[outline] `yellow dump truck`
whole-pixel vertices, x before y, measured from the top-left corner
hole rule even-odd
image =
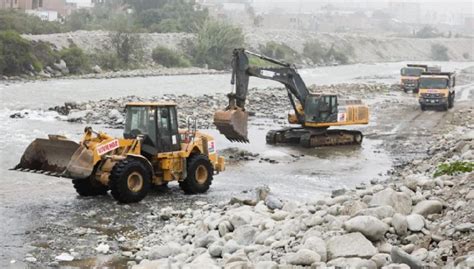
[[[446,111],[454,106],[455,94],[456,74],[452,72],[425,72],[420,76],[419,85],[418,101],[422,110],[425,110],[429,107],[440,108]]]
[[[402,68],[400,72],[401,74],[401,79],[400,83],[402,88],[405,92],[412,91],[417,94],[419,87],[419,79],[422,73],[427,71],[429,66],[425,65],[413,64],[407,64],[407,66]]]

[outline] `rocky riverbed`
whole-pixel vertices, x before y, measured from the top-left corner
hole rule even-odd
[[[68,102],[63,105],[49,108],[50,111],[54,111],[58,113],[58,119],[73,122],[85,124],[104,124],[113,128],[122,128],[124,123],[125,105],[129,102],[172,101],[178,104],[178,115],[180,128],[187,128],[187,118],[190,117],[197,120],[197,128],[202,129],[213,128],[212,118],[215,111],[226,107],[228,103],[226,95],[222,94],[206,95],[197,96],[187,95],[166,94],[149,98],[143,98],[136,96],[131,96],[94,101],[80,102]],[[262,125],[262,119],[269,120],[271,124],[278,124],[283,125],[287,124],[287,113],[292,110],[287,97],[287,91],[283,88],[272,88],[260,89],[254,88],[249,90],[248,99],[246,108],[249,112],[251,117],[251,123],[257,125]],[[372,97],[376,94],[383,94],[397,89],[396,85],[379,84],[349,83],[339,84],[319,86],[310,86],[311,91],[336,94],[343,99],[364,99]],[[20,111],[11,115],[12,118],[19,118],[28,117],[28,111]]]

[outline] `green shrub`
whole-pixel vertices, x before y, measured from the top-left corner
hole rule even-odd
[[[42,41],[38,41],[36,42],[32,42],[32,47],[34,56],[41,62],[42,66],[46,67],[47,66],[51,66],[60,59],[59,53],[56,51],[52,49],[52,44]]]
[[[65,62],[71,74],[79,74],[88,71],[90,67],[89,64],[88,58],[82,50],[76,46],[72,46],[69,48],[65,48],[60,51],[60,55],[61,59]]]
[[[28,40],[24,39],[17,33],[13,31],[0,31],[0,46],[2,49],[0,52],[1,58],[2,58],[0,66],[2,67],[0,70],[0,74],[11,75],[17,75],[25,72],[26,71],[41,71],[41,64],[38,60],[33,53],[31,44]]]
[[[190,66],[190,62],[182,56],[182,55],[175,51],[162,46],[157,46],[152,52],[152,57],[155,62],[166,67],[188,67]]]
[[[91,65],[97,65],[101,67],[101,69],[106,70],[115,71],[119,70],[123,68],[122,64],[120,60],[117,56],[115,52],[107,50],[101,50],[89,55],[89,57]]]
[[[273,58],[285,61],[289,63],[293,63],[300,62],[301,60],[301,56],[294,50],[285,44],[272,41],[265,43],[265,46],[260,46],[260,52],[264,55]]]
[[[232,58],[232,53],[234,48],[242,47],[244,42],[244,36],[240,28],[228,24],[215,21],[206,21],[198,32],[196,40],[188,40],[184,45],[187,52],[195,65],[200,66],[206,65],[210,68],[215,69],[227,69],[231,67],[230,65]]]
[[[448,48],[445,46],[441,44],[434,44],[432,45],[431,46],[431,51],[432,59],[438,61],[449,61]]]
[[[442,175],[453,175],[461,173],[472,172],[474,168],[474,162],[456,161],[455,162],[449,163],[443,163],[439,165],[438,165],[437,169],[434,174],[434,178]]]
[[[422,29],[415,33],[415,37],[420,38],[434,38],[442,36],[442,34],[435,28],[431,26],[424,26]]]
[[[8,9],[10,10],[0,10],[0,31],[12,30],[22,34],[47,34],[54,33],[63,32],[64,29],[60,23],[56,22],[43,21],[39,17],[22,12]]]
[[[341,64],[345,64],[349,63],[349,57],[343,52],[336,49],[335,48],[334,44],[333,44],[324,57],[326,63],[336,62]]]
[[[313,41],[307,41],[304,45],[303,52],[303,56],[308,58],[312,60],[313,63],[319,63],[324,62],[324,58],[326,54],[327,53],[325,48],[321,45],[319,41],[315,40],[311,40]]]

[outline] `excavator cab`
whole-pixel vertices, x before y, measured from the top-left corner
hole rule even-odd
[[[304,110],[305,122],[318,123],[328,123],[337,121],[337,95],[308,95],[305,106]]]

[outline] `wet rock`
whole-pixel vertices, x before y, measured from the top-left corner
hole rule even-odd
[[[397,213],[392,217],[392,221],[391,222],[394,229],[397,235],[403,236],[407,234],[408,228],[408,223],[406,218],[407,217],[401,214]]]
[[[397,212],[405,215],[410,213],[412,209],[412,201],[409,195],[405,194],[407,193],[397,192],[391,188],[387,188],[383,190],[374,194],[369,204],[373,206],[381,206],[386,205],[390,206]]]
[[[340,257],[354,257],[369,258],[377,253],[377,249],[373,246],[371,242],[364,237],[361,233],[357,232],[331,237],[327,242],[328,259],[332,259]]]
[[[99,67],[101,66],[96,65],[92,67],[92,71],[97,74],[101,73],[103,72],[101,68]]]
[[[281,200],[276,197],[272,195],[268,195],[265,200],[265,204],[269,209],[273,210],[277,209],[281,209],[283,208],[283,204]]]
[[[222,237],[233,230],[232,224],[228,221],[224,221],[220,223],[219,223],[218,227],[219,235]]]
[[[423,265],[422,261],[418,259],[418,258],[408,254],[400,248],[396,247],[393,247],[391,253],[391,258],[394,263],[402,263],[406,264],[412,269],[422,269]]]
[[[318,262],[322,259],[321,258],[316,252],[306,249],[300,249],[300,250],[290,256],[288,260],[288,263],[293,265],[297,265],[308,266],[314,263],[314,262]]]
[[[321,261],[326,262],[327,260],[327,253],[326,242],[322,239],[318,237],[314,236],[310,236],[312,237],[307,238],[304,243],[303,246],[304,249],[308,249],[318,253],[321,259]]]
[[[344,223],[344,228],[349,232],[360,232],[364,235],[369,239],[373,241],[377,241],[382,239],[389,228],[388,225],[376,218],[371,216],[357,216],[349,220]]]
[[[442,213],[441,212],[443,207],[442,203],[436,200],[427,200],[419,202],[413,209],[411,213],[415,213],[421,215],[425,217],[430,214]]]
[[[26,256],[24,260],[27,262],[34,263],[38,260],[34,257],[32,256],[27,256],[27,258]]]
[[[418,214],[411,214],[406,217],[407,222],[408,226],[408,229],[413,232],[418,232],[422,230],[425,224],[424,217]]]
[[[54,62],[53,67],[58,70],[64,75],[65,75],[69,74],[69,70],[67,66],[65,61],[63,60],[61,60],[57,63],[55,63]]]

